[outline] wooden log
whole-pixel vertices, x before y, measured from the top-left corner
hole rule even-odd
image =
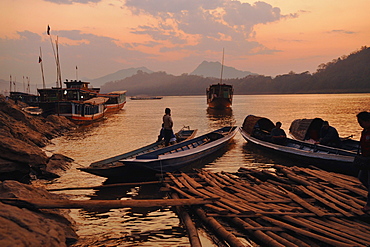
[[[210,216],[215,217],[242,217],[240,218],[246,217],[251,218],[256,217],[260,217],[264,215],[277,216],[283,216],[285,215],[297,217],[297,216],[302,217],[316,216],[316,214],[312,213],[289,212],[285,212],[263,211],[254,211],[256,212],[251,212],[247,214],[229,214],[231,213],[225,214],[219,214],[209,213]],[[325,217],[340,217],[343,215],[339,213],[328,213],[323,216]]]
[[[184,177],[189,184],[194,188],[196,189],[201,188],[203,188],[203,185],[202,185],[194,180],[194,179],[189,176],[185,173],[181,172],[182,177]]]
[[[211,226],[212,229],[227,242],[230,246],[235,247],[245,247],[245,245],[241,243],[237,237],[233,234],[225,229],[217,220],[212,217],[207,216],[205,212],[201,209],[196,207],[195,211],[201,220],[205,223]]]
[[[310,244],[306,243],[303,241],[294,237],[289,234],[285,232],[282,232],[278,234],[285,239],[289,240],[290,242],[295,244],[300,247],[314,247]]]
[[[216,206],[211,204],[205,204],[204,207],[208,208],[210,210],[215,213],[217,213],[214,215],[223,215],[228,214],[229,210],[225,209],[226,208]],[[207,214],[208,216],[208,213]]]
[[[110,188],[114,187],[133,186],[145,185],[154,184],[158,184],[163,183],[160,181],[147,181],[149,182],[144,182],[126,183],[122,183],[103,185],[97,186],[79,187],[67,187],[63,188],[47,189],[49,191],[54,191],[71,190],[78,190],[91,189],[95,189]]]
[[[349,211],[351,211],[359,215],[363,215],[363,212],[361,210],[354,208],[347,204],[340,201],[329,195],[324,193],[316,188],[312,186],[308,186],[307,188],[312,191],[316,193],[316,194],[320,194],[324,197],[336,204],[344,208]],[[343,213],[344,215],[349,217],[351,215]]]
[[[353,247],[353,245],[345,243],[335,240],[322,236],[317,234],[288,224],[278,220],[276,220],[266,216],[263,216],[262,219],[268,222],[270,222],[274,224],[275,225],[282,227],[306,236],[310,238],[313,238],[325,243],[329,244],[333,246],[340,247]]]
[[[232,219],[232,222],[246,230],[251,231],[254,236],[267,246],[276,247],[283,247],[285,246],[281,244],[266,234],[260,229],[252,230],[254,229],[247,229],[250,228],[254,228],[251,225],[239,218],[236,217]]]
[[[196,175],[199,177],[205,181],[205,182],[211,186],[217,186],[217,184],[216,184],[211,180],[201,173],[200,172]]]
[[[167,189],[168,187],[169,189],[174,191],[186,198],[195,198],[194,196],[190,195],[182,190],[176,187],[168,185],[167,183],[166,185]]]
[[[313,221],[315,223],[313,224],[318,224],[326,228],[327,229],[331,229],[332,232],[337,234],[343,237],[345,237],[354,241],[364,244],[370,243],[370,235],[368,234],[364,234],[363,235],[361,231],[356,231],[356,229],[350,228],[340,224],[337,224],[331,221],[310,217],[306,220],[311,222],[310,223],[311,225]]]
[[[325,192],[329,194],[331,196],[337,199],[350,205],[354,208],[359,208],[363,207],[366,203],[366,201],[365,200],[361,200],[357,198],[346,194],[328,187],[323,187]]]
[[[336,241],[340,241],[343,243],[349,244],[352,246],[357,246],[360,244],[357,242],[351,241],[351,240],[347,238],[342,235],[337,235],[334,230],[335,229],[329,229],[324,227],[324,226],[316,224],[314,222],[306,220],[307,219],[301,218],[297,219],[290,216],[283,216],[282,218],[290,222],[312,230],[321,234],[325,236],[325,235],[329,237],[333,240]]]
[[[297,203],[299,204],[306,209],[312,212],[321,217],[325,215],[325,214],[326,213],[321,210],[308,203],[293,193],[290,192],[282,188],[280,188],[284,191],[285,191],[288,196]]]
[[[174,207],[176,208],[177,213],[180,217],[186,228],[191,246],[192,247],[200,247],[202,246],[201,242],[199,238],[198,232],[190,216],[184,208],[185,207],[178,206]],[[170,194],[173,199],[179,199],[179,197],[176,193],[172,193]]]
[[[314,193],[308,189],[307,189],[303,186],[299,186],[298,188],[308,195],[314,198],[318,201],[319,201],[329,207],[339,212],[348,217],[350,217],[354,215],[338,207],[333,203],[329,201],[328,201],[321,196],[324,196],[321,192],[320,195],[318,195]],[[309,187],[310,189],[310,186]]]
[[[40,209],[51,208],[67,208],[71,209],[76,208],[122,208],[141,207],[145,208],[149,207],[172,206],[195,205],[205,204],[210,203],[214,201],[214,199],[162,199],[140,200],[57,200],[35,199],[4,198],[0,198],[1,202],[17,206],[32,205],[36,208]]]
[[[218,181],[216,180],[218,179],[216,179],[209,174],[211,173],[209,173],[205,170],[203,170],[201,171],[203,175],[211,181],[212,181],[212,185],[218,187],[222,188],[226,185],[224,185]]]
[[[185,187],[174,175],[170,173],[166,173],[166,174],[175,184],[175,185],[181,189],[185,188]]]
[[[368,243],[370,243],[370,228],[368,225],[364,227],[362,222],[360,223],[359,223],[355,220],[348,221],[344,219],[340,219],[333,217],[329,217],[330,223],[332,226],[333,227],[340,229],[344,228],[349,229],[348,232],[350,231],[352,235],[358,236],[363,239],[367,239]]]
[[[299,247],[294,244],[282,238],[275,233],[270,231],[267,231],[264,233],[279,243],[285,246],[290,247]],[[256,221],[252,220],[253,219],[246,218],[245,221],[249,224],[253,226],[258,227],[262,225]]]

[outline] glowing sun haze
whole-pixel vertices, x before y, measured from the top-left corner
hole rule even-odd
[[[39,83],[41,79],[40,67],[38,63],[39,51],[41,46],[46,80],[52,84],[55,80],[55,64],[50,39],[54,42],[58,38],[63,79],[75,79],[75,67],[78,66],[80,77],[97,78],[127,68],[144,66],[153,71],[163,71],[176,75],[192,72],[202,61],[221,61],[223,47],[225,51],[225,65],[261,74],[274,76],[292,71],[299,73],[307,71],[315,72],[319,64],[328,62],[343,55],[347,55],[363,46],[369,46],[370,36],[370,25],[368,14],[370,7],[370,0],[335,1],[331,0],[268,0],[262,1],[194,0],[28,0],[1,0],[0,5],[2,10],[0,36],[0,79],[8,80],[10,74],[19,78],[29,75],[32,83]],[[48,24],[51,29],[51,36],[46,34]]]

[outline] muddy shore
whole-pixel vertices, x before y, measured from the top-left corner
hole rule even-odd
[[[16,103],[0,94],[0,198],[31,198],[58,199],[62,196],[50,193],[43,188],[32,186],[31,181],[38,179],[52,179],[58,177],[59,173],[67,170],[73,160],[63,155],[57,154],[48,157],[42,148],[49,144],[51,140],[77,127],[65,117],[57,116],[44,117],[40,115],[31,115],[23,110],[27,105],[21,102]],[[0,246],[67,246],[75,242],[77,238],[73,220],[68,216],[69,210],[33,210],[12,206],[0,201]]]

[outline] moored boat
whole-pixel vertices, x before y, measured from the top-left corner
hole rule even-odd
[[[126,159],[133,158],[140,155],[156,150],[160,149],[165,147],[164,140],[161,140],[129,152],[112,157],[91,163],[89,167],[83,168],[79,168],[80,170],[99,176],[110,178],[124,177],[125,173],[129,172],[127,168],[119,161]],[[188,140],[194,137],[197,131],[197,130],[192,129],[191,130],[189,126],[185,126],[175,134],[177,143],[180,143],[186,140]]]
[[[108,98],[107,102],[105,102],[105,106],[107,110],[107,113],[112,112],[116,112],[122,109],[126,103],[126,92],[128,91],[116,91],[100,96]]]
[[[233,86],[231,85],[222,84],[218,83],[220,84],[214,84],[209,86],[206,91],[207,99],[207,103],[210,108],[218,109],[222,109],[229,108],[232,106],[233,94]]]
[[[297,119],[292,122],[289,129],[289,133],[294,139],[313,143],[319,141],[320,135],[320,131],[324,120],[320,118],[307,119]],[[359,141],[351,139],[352,135],[348,137],[340,137],[341,143],[341,148],[346,150],[357,151],[359,148]]]
[[[209,156],[213,155],[228,144],[236,134],[238,127],[232,126],[227,126],[198,137],[190,139],[184,141],[170,146],[164,147],[142,154],[136,153],[127,158],[122,156],[122,159],[117,160],[108,164],[92,164],[87,168],[80,168],[80,170],[95,174],[101,176],[112,178],[119,178],[124,176],[124,174],[134,174],[140,177],[140,175],[161,173],[165,172],[169,172],[182,169],[189,165],[198,165],[205,164],[205,162]],[[103,176],[102,174],[104,170],[105,174]]]
[[[90,82],[85,82],[74,80],[69,81],[65,80],[66,88],[57,87],[38,89],[40,95],[39,102],[39,106],[43,111],[43,115],[57,114],[68,118],[78,124],[86,124],[103,119],[103,118],[107,112],[112,112],[117,111],[125,105],[126,101],[125,91],[114,92],[106,94],[100,94],[100,88],[89,87]]]
[[[356,152],[339,148],[330,147],[298,140],[289,138],[286,138],[285,145],[276,144],[271,141],[270,131],[275,127],[273,122],[267,118],[252,115],[248,115],[245,119],[242,127],[240,131],[243,137],[247,142],[265,150],[295,162],[298,165],[313,165],[325,170],[356,176],[359,171],[352,165]]]

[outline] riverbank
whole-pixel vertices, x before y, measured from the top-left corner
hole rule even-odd
[[[48,157],[42,148],[49,144],[51,140],[76,127],[73,123],[64,117],[54,116],[44,117],[40,115],[31,115],[22,109],[28,106],[20,102],[16,103],[0,94],[0,198],[63,199],[60,195],[51,194],[44,189],[30,185],[31,181],[37,179],[52,179],[58,177],[58,173],[67,170],[73,160],[63,155],[57,154]],[[32,210],[0,203],[0,224],[2,229],[0,233],[0,246],[67,246],[77,240],[73,221],[68,214],[68,210]]]

